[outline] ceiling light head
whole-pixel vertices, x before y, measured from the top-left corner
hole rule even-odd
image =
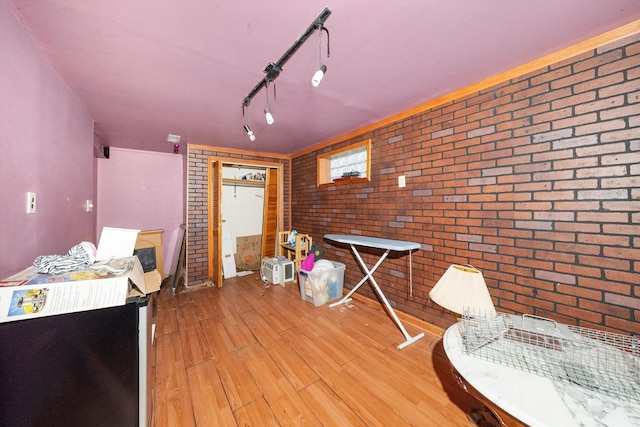
[[[256,138],[254,134],[248,124],[245,124],[244,127],[244,129],[248,136],[251,141],[255,141]]]
[[[327,69],[326,65],[322,64],[317,70],[312,77],[311,82],[314,87],[318,87],[323,78],[325,73]]]
[[[266,106],[264,111],[266,120],[266,122],[270,125],[274,123],[274,118],[268,106]]]

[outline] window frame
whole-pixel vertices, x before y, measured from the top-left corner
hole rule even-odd
[[[367,182],[371,180],[371,139],[367,139],[359,142],[324,153],[317,155],[317,185],[318,187],[326,185],[342,185],[363,182]],[[347,151],[353,150],[362,147],[366,147],[366,177],[356,177],[340,178],[332,180],[330,176],[331,172],[331,159]]]

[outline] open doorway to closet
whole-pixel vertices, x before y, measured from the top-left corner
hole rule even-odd
[[[248,162],[238,159],[210,157],[208,166],[209,178],[208,228],[209,244],[209,276],[217,287],[221,287],[225,278],[234,277],[238,274],[237,263],[237,241],[257,246],[251,251],[253,255],[241,259],[243,270],[250,266],[252,256],[257,258],[257,269],[262,258],[275,256],[277,235],[277,231],[282,228],[282,169],[281,164],[255,161]]]

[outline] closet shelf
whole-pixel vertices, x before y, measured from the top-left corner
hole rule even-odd
[[[222,178],[222,184],[225,185],[243,186],[248,187],[255,187],[264,188],[265,182],[261,180],[244,180],[238,179]]]

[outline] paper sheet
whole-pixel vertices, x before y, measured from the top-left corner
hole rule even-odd
[[[119,258],[132,256],[135,246],[138,234],[140,230],[127,229],[121,228],[103,227],[103,228],[97,249],[96,261],[107,260],[111,258]]]

